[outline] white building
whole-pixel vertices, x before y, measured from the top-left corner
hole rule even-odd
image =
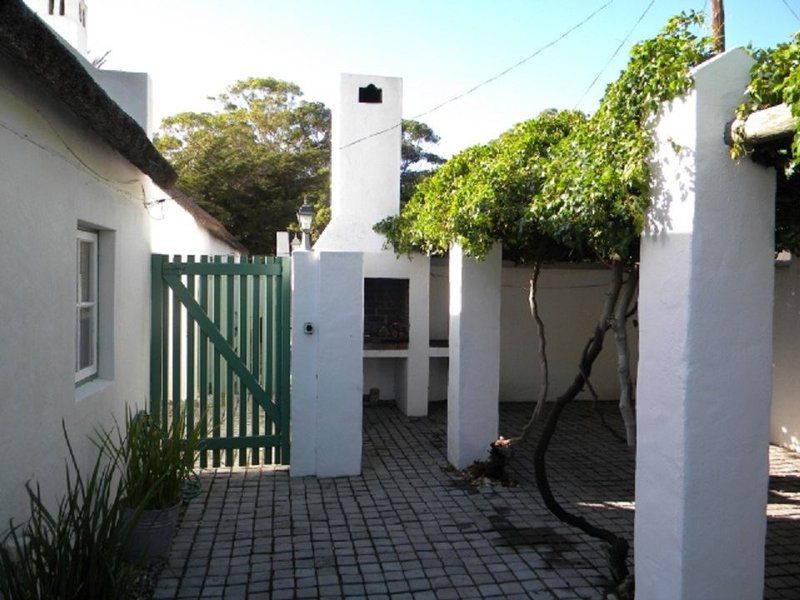
[[[39,481],[45,499],[52,500],[63,491],[66,444],[60,427],[63,420],[81,461],[87,460],[92,450],[88,437],[97,427],[106,427],[123,416],[125,406],[145,407],[149,387],[150,253],[230,254],[243,249],[220,225],[183,194],[169,191],[176,176],[148,139],[150,82],[146,74],[97,71],[80,55],[85,48],[85,6],[81,0],[63,0],[30,2],[45,19],[47,26],[19,0],[0,4],[0,82],[0,250],[5,258],[0,265],[0,430],[4,460],[0,469],[0,522],[24,518],[27,506],[24,484],[28,481]],[[77,43],[80,52],[73,52],[58,35]]]

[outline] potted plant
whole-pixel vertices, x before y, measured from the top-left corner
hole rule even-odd
[[[130,559],[153,561],[166,559],[177,524],[179,510],[187,485],[193,477],[195,460],[201,447],[200,424],[187,428],[183,414],[175,416],[170,425],[165,428],[151,414],[140,412],[133,416],[129,413],[126,419],[126,432],[120,442],[121,465],[123,472],[124,501],[128,517],[135,520],[129,547]]]

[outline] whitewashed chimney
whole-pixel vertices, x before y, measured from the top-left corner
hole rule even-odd
[[[332,143],[331,222],[315,245],[316,249],[370,252],[381,252],[386,240],[372,230],[373,225],[382,219],[399,213],[400,191],[402,95],[402,78],[366,75],[342,74],[340,80],[339,101],[333,112]]]

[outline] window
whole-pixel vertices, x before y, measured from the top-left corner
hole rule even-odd
[[[98,233],[81,230],[77,230],[76,257],[76,329],[75,348],[76,352],[75,371],[75,381],[80,382],[97,375],[97,359],[98,287],[97,283],[98,267]]]
[[[49,0],[48,11],[48,15],[53,15],[55,11],[55,0]]]

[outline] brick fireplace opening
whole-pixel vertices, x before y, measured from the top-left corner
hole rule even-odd
[[[408,349],[409,333],[409,279],[373,278],[365,278],[364,285],[364,349],[370,350],[393,349]]]

